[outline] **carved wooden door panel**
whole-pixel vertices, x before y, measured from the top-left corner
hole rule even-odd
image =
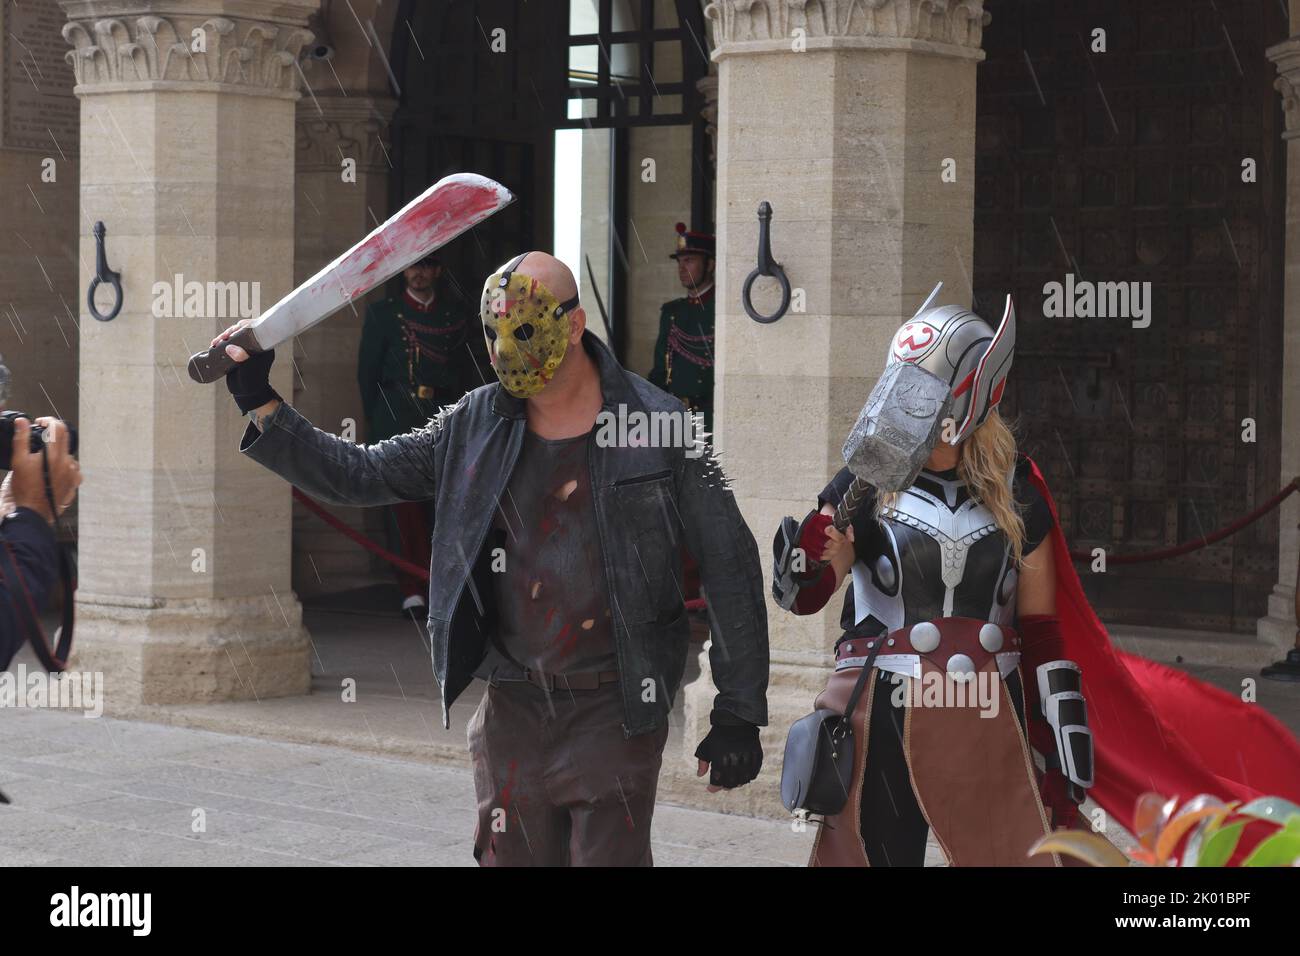
[[[1278,489],[1282,224],[1285,190],[1280,99],[1273,89],[1275,71],[1263,49],[1287,36],[1285,12],[1277,3],[1155,0],[1063,4],[1016,0],[987,0],[992,22],[983,35],[988,59],[979,67],[974,282],[977,311],[996,320],[1004,294],[1014,293],[1020,322],[1017,356],[1003,408],[1017,419],[1021,446],[1042,465],[1060,508],[1062,526],[1073,548],[1103,548],[1111,555],[1161,548],[1199,537],[1242,515]],[[1103,575],[1077,565],[1098,612],[1112,621],[1206,629],[1252,630],[1276,575],[1276,516],[1227,540],[1174,560],[1109,568]],[[1045,283],[1066,282],[1067,272],[1078,283],[1151,283],[1149,327],[1133,327],[1138,318],[1045,316]],[[1243,441],[1243,419],[1256,421],[1257,442]],[[1093,52],[1096,28],[1105,31],[1106,52]],[[1253,161],[1254,182],[1242,181],[1245,161]]]

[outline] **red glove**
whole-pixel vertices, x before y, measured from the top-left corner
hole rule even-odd
[[[835,590],[835,575],[833,567],[826,565],[821,569],[818,577],[810,583],[802,584],[795,599],[792,609],[796,614],[805,615],[816,613],[826,605]]]
[[[1051,812],[1051,824],[1053,829],[1074,828],[1078,818],[1078,806],[1070,796],[1068,781],[1059,769],[1051,769],[1044,773],[1040,786],[1040,793],[1044,806]]]
[[[1033,675],[1036,683],[1036,669],[1039,664],[1061,659],[1063,648],[1059,619],[1054,615],[1023,615],[1018,618],[1017,627],[1021,640],[1022,648],[1022,660],[1028,673]]]
[[[829,565],[817,568],[825,559],[825,552],[829,540],[826,535],[826,529],[832,525],[832,516],[814,511],[805,519],[797,546],[804,552],[808,570],[799,576],[801,586],[791,610],[798,615],[806,615],[817,613],[827,604],[835,589],[835,577],[833,568]]]
[[[1037,667],[1041,664],[1060,659],[1063,651],[1059,620],[1055,615],[1026,615],[1018,617],[1017,628],[1020,636],[1022,653],[1021,660],[1027,720],[1044,720],[1038,689]]]
[[[832,516],[820,512],[816,512],[805,519],[798,545],[804,551],[809,567],[823,561],[828,539],[826,535],[826,529],[832,525]]]

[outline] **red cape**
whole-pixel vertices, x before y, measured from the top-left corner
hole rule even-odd
[[[1116,649],[1084,594],[1059,524],[1057,509],[1039,468],[1029,459],[1031,481],[1047,501],[1053,517],[1051,536],[1057,574],[1056,605],[1066,658],[1079,664],[1095,750],[1095,784],[1089,795],[1132,833],[1135,801],[1148,790],[1183,801],[1204,792],[1226,800],[1247,801],[1263,795],[1279,796],[1300,804],[1300,744],[1280,722],[1259,706],[1196,680],[1180,671]],[[1042,753],[1056,752],[1050,734],[1041,720],[1031,722],[1031,743]]]

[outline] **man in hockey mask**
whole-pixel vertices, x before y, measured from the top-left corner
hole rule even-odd
[[[686,617],[681,611],[680,535],[705,558],[732,620],[744,621],[722,667],[728,674],[699,756],[701,775],[712,768],[711,789],[730,788],[752,781],[762,763],[758,737],[767,667],[765,620],[755,545],[727,490],[675,448],[601,448],[596,427],[601,409],[680,410],[670,397],[624,370],[598,338],[587,333],[574,279],[567,266],[545,253],[533,252],[514,258],[486,279],[480,307],[489,356],[505,393],[502,407],[527,419],[503,494],[497,499],[489,542],[503,554],[504,569],[491,580],[496,618],[485,666],[491,686],[469,729],[480,809],[478,848],[483,863],[558,862],[646,863],[650,860],[648,834],[666,727],[629,734],[624,705],[661,681],[636,660],[654,645],[664,646],[662,676],[671,695],[686,657]],[[513,798],[523,819],[494,828],[494,810]],[[725,561],[714,542],[720,518],[731,541]],[[744,686],[733,710],[724,702]]]
[[[453,703],[478,675],[490,685],[468,727],[478,806],[475,856],[483,865],[649,865],[650,826],[669,718],[686,663],[690,630],[681,591],[681,548],[686,545],[699,561],[715,627],[711,666],[716,688],[709,731],[695,753],[713,791],[753,781],[762,764],[758,727],[766,723],[768,652],[765,601],[757,546],[709,450],[604,440],[596,424],[600,413],[648,416],[682,411],[679,401],[622,368],[604,342],[586,330],[571,271],[551,255],[534,251],[514,259],[488,277],[481,305],[489,354],[500,381],[474,390],[419,429],[364,447],[315,428],[276,395],[267,378],[273,354],[227,350],[237,364],[226,380],[240,408],[254,418],[240,449],[311,495],[354,507],[428,500],[434,504],[427,629],[447,727]]]

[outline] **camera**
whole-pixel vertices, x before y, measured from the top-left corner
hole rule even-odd
[[[16,419],[22,417],[32,422],[30,437],[30,448],[33,453],[41,451],[44,441],[45,427],[36,423],[33,416],[17,411],[0,412],[0,470],[10,470]],[[78,446],[76,430],[68,426],[69,453],[76,456]]]

